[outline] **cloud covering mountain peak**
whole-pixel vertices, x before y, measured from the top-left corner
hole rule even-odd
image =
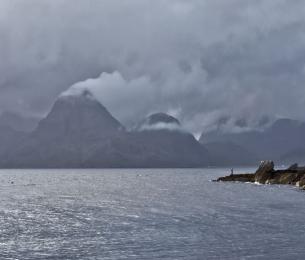
[[[230,116],[232,123],[247,117],[247,127],[251,128],[265,116],[304,119],[305,96],[303,84],[305,79],[304,45],[305,10],[303,1],[195,0],[152,1],[148,0],[113,1],[101,0],[84,1],[76,0],[32,0],[22,1],[2,0],[0,4],[0,75],[0,110],[25,111],[30,114],[45,114],[59,94],[74,85],[93,85],[88,88],[119,120],[130,125],[133,118],[141,118],[156,111],[175,112],[181,123],[193,132],[200,132],[226,116]]]

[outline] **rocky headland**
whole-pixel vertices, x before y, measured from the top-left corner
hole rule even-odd
[[[301,189],[305,190],[305,167],[300,167],[296,164],[291,165],[289,168],[281,170],[274,170],[274,161],[262,161],[259,167],[255,173],[236,174],[232,174],[228,176],[218,178],[216,181],[219,182],[224,182],[228,181],[235,182],[247,182],[263,184],[275,184],[290,185],[294,185],[301,188]]]

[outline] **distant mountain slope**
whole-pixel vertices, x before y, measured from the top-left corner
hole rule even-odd
[[[209,157],[206,150],[190,135],[186,135],[181,138],[180,134],[165,132],[143,132],[139,133],[131,132],[111,139],[105,146],[99,147],[94,156],[90,157],[86,163],[86,165],[91,165],[98,168],[100,164],[106,165],[106,167],[141,167],[145,168],[182,167],[196,167],[207,166],[209,162],[208,159]]]
[[[218,166],[243,166],[256,165],[259,160],[257,155],[236,144],[228,142],[213,142],[205,144],[205,146],[210,156],[211,160],[211,165]]]
[[[178,120],[163,113],[152,115],[142,121],[150,127],[129,132],[97,101],[89,91],[84,91],[74,95],[63,95],[58,98],[47,117],[41,121],[36,129],[21,142],[16,145],[5,158],[0,159],[0,166],[4,167],[47,168],[118,167],[195,167],[208,165],[208,154],[204,147],[189,133],[183,131]]]
[[[57,99],[48,115],[40,121],[35,130],[28,134],[0,124],[0,167],[17,168],[41,168],[130,167],[188,167],[253,165],[262,160],[273,160],[278,163],[305,162],[305,123],[288,119],[281,119],[263,131],[252,131],[240,133],[224,133],[220,131],[216,131],[201,135],[200,142],[195,139],[193,135],[185,130],[178,119],[164,113],[155,113],[145,118],[131,131],[127,131],[123,125],[111,115],[108,111],[89,91],[85,90],[71,94],[66,93]]]
[[[6,111],[0,115],[0,126],[7,127],[9,127],[17,131],[30,132],[34,130],[37,126],[40,119],[39,118],[29,117],[25,117],[18,114]]]
[[[270,159],[280,163],[284,160],[283,156],[290,152],[295,151],[301,147],[305,147],[305,124],[296,120],[284,119],[279,119],[272,126],[262,131],[254,131],[239,133],[223,133],[220,131],[215,131],[207,134],[203,134],[200,139],[200,142],[204,144],[213,143],[221,143],[224,145],[228,143],[237,145],[250,152],[260,160]],[[285,160],[291,162],[292,158],[291,156],[291,160]]]
[[[209,165],[209,156],[205,148],[201,146],[194,136],[189,133],[185,132],[180,129],[172,128],[172,124],[180,125],[179,121],[169,115],[158,113],[145,118],[135,131],[125,132],[118,136],[109,140],[105,146],[101,147],[96,151],[95,155],[88,159],[86,165],[93,165],[97,167],[102,163],[110,167],[114,166],[119,167],[150,167],[154,168],[159,167],[197,167]]]
[[[90,92],[84,92],[79,95],[67,96],[59,97],[47,117],[40,122],[38,126],[29,136],[25,141],[20,144],[12,151],[11,156],[3,163],[5,167],[45,167],[49,168],[58,167],[82,167],[83,163],[92,154],[92,150],[106,142],[111,137],[119,133],[124,128],[98,101],[94,99]]]
[[[304,145],[303,143],[299,145],[303,147],[301,147],[294,149],[288,152],[281,156],[280,161],[284,164],[291,164],[292,162],[296,162],[300,164],[301,165],[305,165],[305,143]]]
[[[22,132],[18,131],[15,130],[10,127],[6,126],[0,126],[0,167],[9,158],[11,158],[12,151],[21,143],[26,139],[26,134]]]

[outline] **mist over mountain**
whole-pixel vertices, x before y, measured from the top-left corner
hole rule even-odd
[[[73,85],[85,85],[99,93],[99,100],[120,122],[129,127],[139,119],[157,111],[161,111],[178,117],[183,126],[196,135],[206,129],[214,127],[221,118],[228,117],[240,127],[244,126],[243,118],[247,118],[247,128],[255,128],[264,116],[275,118],[294,118],[305,121],[303,110],[305,105],[304,82],[305,78],[304,61],[305,46],[304,42],[305,10],[303,1],[189,0],[174,0],[170,1],[158,0],[92,0],[88,1],[70,0],[47,0],[43,1],[31,0],[0,0],[0,34],[1,38],[0,53],[0,111],[16,111],[20,113],[45,116],[58,95]]]
[[[208,133],[203,133],[200,138],[200,142],[205,145],[210,146],[216,143],[222,146],[221,150],[226,150],[233,144],[238,146],[243,149],[246,153],[241,150],[239,154],[240,159],[245,154],[251,153],[253,159],[260,160],[270,159],[280,163],[305,162],[304,152],[305,142],[305,123],[296,120],[288,119],[278,119],[269,127],[260,131],[249,131],[238,133],[227,133],[220,130],[212,131]]]
[[[50,112],[45,119],[42,120],[33,134],[39,138],[57,138],[72,142],[85,141],[90,142],[94,142],[102,138],[103,139],[115,135],[118,131],[123,129],[123,126],[110,114],[106,108],[97,101],[89,91],[84,91],[76,95],[60,96],[56,101]]]
[[[172,116],[168,115],[164,113],[156,113],[151,115],[144,120],[145,123],[149,125],[154,125],[162,123],[167,124],[174,124],[178,126],[180,125],[180,124],[179,120]]]
[[[1,0],[0,5],[0,126],[13,128],[15,133],[28,132],[16,145],[14,139],[1,162],[12,165],[17,161],[22,165],[66,166],[64,159],[67,155],[68,166],[89,165],[104,166],[125,165],[175,165],[179,162],[183,165],[246,164],[261,159],[272,159],[282,162],[303,158],[304,142],[303,126],[305,101],[304,82],[305,78],[304,45],[305,10],[303,1],[185,0],[166,1],[162,0],[92,0],[88,1],[68,0],[45,1],[29,0]],[[39,123],[28,115],[43,118]],[[0,145],[7,147],[9,136]],[[199,144],[193,135],[198,137],[204,132]],[[281,117],[289,120],[275,122]]]
[[[209,162],[209,156],[207,150],[196,140],[192,134],[181,130],[179,121],[175,118],[164,113],[153,114],[141,121],[151,128],[142,128],[132,131],[127,131],[123,125],[111,115],[107,109],[97,101],[92,93],[86,89],[75,93],[65,93],[57,99],[48,115],[40,121],[36,129],[25,137],[21,141],[10,148],[0,161],[1,167],[51,168],[98,167],[192,167],[207,166]],[[172,127],[174,125],[178,128]]]
[[[278,163],[303,162],[305,153],[305,123],[289,119],[280,119],[264,129],[229,133],[218,127],[214,130],[202,135],[198,142],[192,134],[186,130],[177,118],[162,112],[153,113],[138,122],[134,128],[127,129],[104,107],[92,92],[85,88],[73,88],[59,95],[46,117],[42,119],[34,130],[28,133],[14,130],[11,126],[0,126],[0,141],[2,145],[0,151],[0,166],[10,168],[66,168],[145,167],[190,167],[254,165],[260,160],[269,159]],[[246,127],[246,123],[239,121],[239,127]],[[228,120],[222,120],[222,124],[228,122]]]
[[[178,167],[192,167],[207,166],[210,161],[208,152],[195,138],[192,134],[184,130],[180,124],[179,120],[171,116],[164,113],[155,113],[142,120],[142,125],[133,133],[139,143],[145,144],[146,147],[152,151],[157,151],[154,156],[159,158],[158,160],[166,167],[170,166],[166,161],[170,161],[172,165],[176,165]]]
[[[160,113],[155,113],[150,115],[145,118],[139,123],[137,125],[135,128],[137,131],[152,130],[168,130],[181,131],[185,131],[181,125],[178,119],[165,113],[159,112]]]
[[[30,132],[34,130],[37,126],[40,119],[35,117],[23,116],[19,114],[11,112],[6,111],[0,114],[0,126],[4,126],[9,127],[17,131],[28,132]]]
[[[305,183],[305,0],[0,0],[0,260],[25,259],[57,260],[116,259],[160,260],[183,259],[305,259],[304,193]],[[272,186],[268,184],[283,185],[292,184],[299,189]],[[231,182],[244,182],[269,186],[245,185]]]

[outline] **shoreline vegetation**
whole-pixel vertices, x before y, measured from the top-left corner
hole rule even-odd
[[[262,161],[259,166],[255,173],[236,174],[230,173],[232,174],[227,176],[218,178],[215,182],[246,182],[262,184],[274,184],[289,185],[293,185],[298,187],[303,190],[305,190],[305,167],[299,167],[298,164],[294,164],[286,169],[280,170],[274,170],[274,161]]]

